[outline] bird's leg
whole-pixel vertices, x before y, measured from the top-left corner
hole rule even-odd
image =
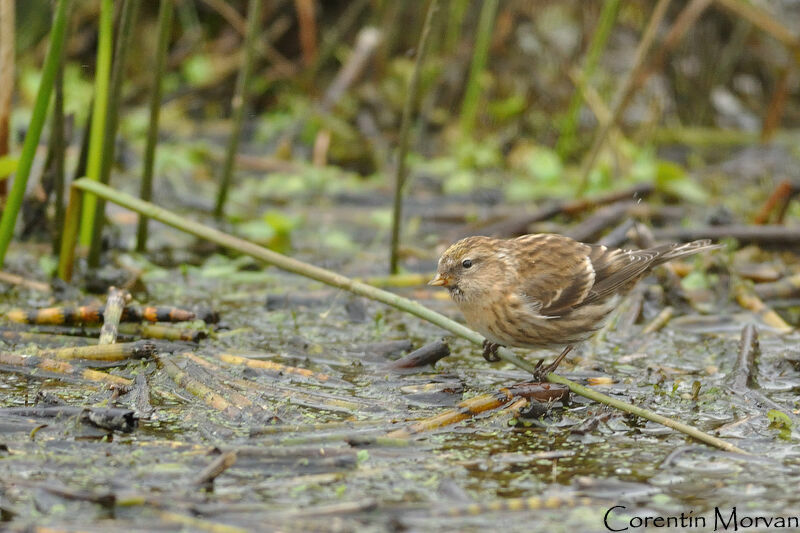
[[[501,358],[497,355],[497,350],[502,345],[490,342],[488,339],[484,339],[483,344],[483,351],[482,355],[486,361],[491,363],[500,361]]]
[[[540,360],[535,369],[534,374],[535,381],[545,381],[548,374],[554,372],[563,360],[570,352],[573,348],[573,345],[567,345],[558,357],[549,365],[545,367],[541,368],[542,361]]]

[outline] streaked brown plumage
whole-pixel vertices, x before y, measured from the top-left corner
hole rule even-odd
[[[556,361],[556,366],[573,345],[587,339],[603,326],[624,295],[653,267],[669,261],[719,247],[707,240],[665,245],[643,250],[610,249],[604,246],[585,244],[557,234],[531,234],[512,239],[500,239],[478,236],[465,238],[450,246],[439,259],[437,275],[429,284],[447,287],[451,296],[464,315],[468,325],[487,338],[485,356],[488,361],[498,345],[532,348],[566,348]],[[552,364],[546,371],[555,370]]]

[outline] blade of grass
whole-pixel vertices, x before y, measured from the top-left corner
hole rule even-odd
[[[152,194],[152,187],[155,153],[158,137],[159,121],[163,86],[162,81],[165,69],[166,58],[172,26],[173,10],[173,0],[161,0],[158,18],[158,37],[153,85],[150,100],[150,115],[144,159],[143,175],[140,190],[140,196],[143,200],[150,201]],[[148,228],[147,219],[141,215],[138,220],[137,235],[137,252],[145,252],[147,247]]]
[[[12,188],[0,220],[0,268],[3,264],[13,234],[17,216],[22,202],[33,161],[46,118],[51,94],[57,70],[61,60],[66,30],[67,17],[72,0],[59,0],[57,5],[47,53],[31,119],[25,139]]]
[[[137,18],[140,0],[124,0],[119,23],[119,31],[115,48],[109,89],[107,114],[103,130],[103,151],[99,181],[105,184],[110,182],[111,167],[114,161],[116,133],[119,119],[120,98],[125,71],[127,54],[132,45],[133,27]],[[89,267],[95,268],[99,266],[101,247],[101,237],[104,220],[105,202],[101,199],[97,199],[93,216],[91,240],[88,258]]]
[[[61,229],[64,223],[64,198],[65,176],[65,151],[64,112],[63,77],[63,54],[55,78],[53,115],[50,134],[50,145],[52,150],[53,180],[55,210],[54,221],[54,226],[52,234],[52,254],[57,254],[60,249]]]
[[[95,84],[89,144],[86,177],[98,181],[101,175],[104,146],[104,135],[108,105],[113,36],[113,20],[114,4],[113,0],[101,0],[101,5],[98,35],[97,55],[95,73]],[[84,198],[80,234],[80,243],[86,247],[90,246],[93,233],[93,224],[97,201],[93,195],[88,195]]]
[[[471,135],[475,126],[482,91],[481,78],[485,69],[498,6],[498,0],[485,0],[482,4],[479,18],[479,22],[467,86],[462,104],[460,121],[461,133],[465,136]]]
[[[221,218],[224,212],[224,208],[232,176],[235,158],[240,139],[249,82],[255,55],[255,42],[260,26],[262,0],[250,0],[248,6],[248,20],[247,33],[245,37],[245,50],[241,67],[236,83],[235,93],[232,104],[232,129],[228,144],[214,213],[217,218]]]
[[[15,59],[15,0],[0,0],[0,70],[7,82],[0,84],[0,157],[9,154],[9,139],[12,97],[14,85]],[[7,185],[5,180],[0,180],[0,206],[5,199],[7,192]]]
[[[121,206],[193,235],[207,240],[229,249],[245,254],[282,269],[385,304],[423,319],[477,345],[483,345],[484,338],[478,333],[416,302],[400,296],[354,280],[332,271],[311,265],[225,233],[211,227],[187,219],[157,206],[88,179],[79,179],[73,183],[73,189],[91,192]],[[563,384],[575,393],[677,430],[696,439],[724,450],[743,454],[747,453],[733,445],[690,426],[647,410],[607,396],[552,373],[547,376],[548,382]],[[500,348],[497,353],[503,360],[531,373],[535,371],[534,365],[517,357],[510,349]],[[60,259],[63,264],[72,261],[72,252],[67,249]]]
[[[450,0],[449,5],[447,23],[445,33],[445,41],[444,48],[446,52],[451,52],[455,49],[461,38],[462,27],[469,4],[469,0]]]
[[[412,118],[417,105],[420,82],[420,73],[427,45],[434,14],[438,10],[439,0],[431,0],[428,9],[417,48],[417,54],[403,109],[397,159],[396,166],[390,251],[390,274],[396,274],[398,270],[398,251],[400,230],[402,223],[402,214],[403,192],[406,175],[406,158],[408,150]]]
[[[91,126],[93,119],[93,102],[87,114],[84,124],[79,129],[83,132],[81,136],[78,156],[72,175],[73,180],[85,176],[88,162],[89,141],[91,136]]]
[[[60,260],[58,266],[57,274],[60,279],[65,280],[70,280],[72,275],[75,247],[77,243],[80,226],[80,219],[82,203],[84,195],[74,187],[70,187],[69,199],[66,210],[61,241],[61,247],[59,255]]]

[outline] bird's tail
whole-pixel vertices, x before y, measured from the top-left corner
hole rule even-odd
[[[724,248],[723,244],[713,244],[711,240],[703,239],[681,244],[677,243],[659,246],[650,249],[647,251],[655,252],[657,256],[653,263],[654,266],[662,264],[672,260],[689,256],[702,252],[710,250]]]

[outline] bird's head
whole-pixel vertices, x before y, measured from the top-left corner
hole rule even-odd
[[[498,240],[488,237],[476,236],[463,239],[450,246],[441,256],[438,263],[437,274],[428,284],[434,286],[446,287],[456,302],[468,301],[479,297],[487,291],[491,290],[500,282],[506,278],[503,274],[506,264],[497,253],[502,253],[498,248]]]

